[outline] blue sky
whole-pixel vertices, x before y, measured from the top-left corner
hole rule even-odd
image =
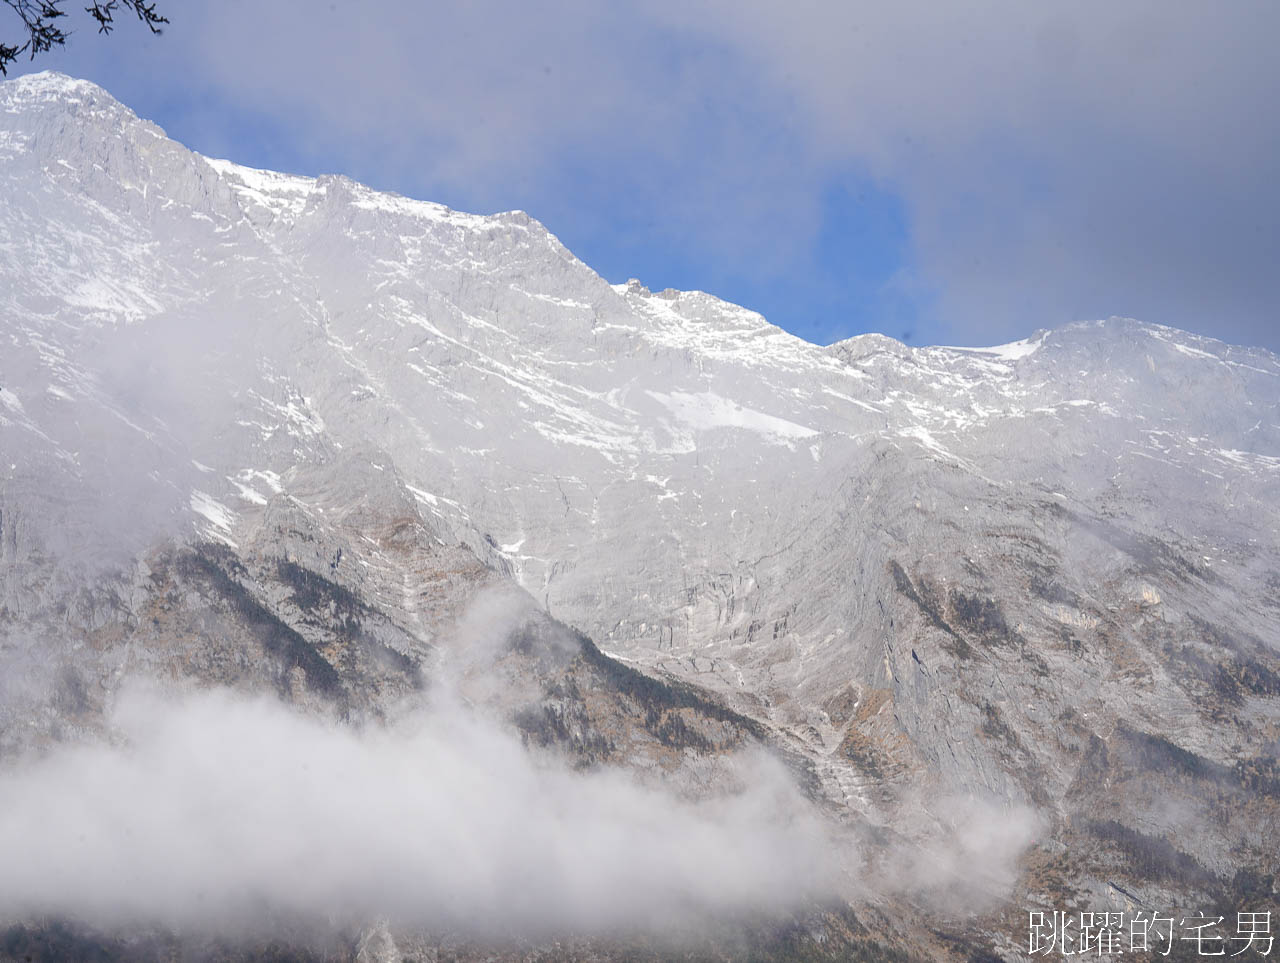
[[[991,344],[1084,317],[1133,316],[1280,351],[1280,69],[1270,47],[1280,30],[1280,5],[1268,0],[1210,4],[1080,2],[856,3],[754,0],[473,2],[443,5],[393,0],[357,5],[295,0],[160,1],[173,23],[159,39],[123,19],[112,37],[99,37],[72,5],[70,45],[18,69],[57,69],[94,80],[195,150],[253,165],[310,174],[341,172],[376,187],[478,211],[526,209],[611,282],[637,277],[652,288],[699,288],[755,309],[788,330],[819,343],[874,330],[915,343]],[[0,17],[0,38],[12,42],[12,24]]]

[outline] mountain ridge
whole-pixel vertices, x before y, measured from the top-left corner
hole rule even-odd
[[[1129,319],[1074,323],[996,348],[912,347],[875,333],[817,347],[711,295],[607,284],[526,213],[477,216],[370,190],[341,177],[297,178],[200,158],[87,83],[39,74],[0,85],[6,130],[0,140],[0,248],[7,256],[0,302],[6,357],[0,405],[0,651],[12,679],[0,744],[12,752],[107,712],[126,668],[276,690],[306,711],[324,711],[326,686],[375,719],[406,687],[402,658],[436,671],[473,657],[451,640],[485,588],[515,585],[543,615],[563,622],[640,676],[693,687],[805,763],[813,792],[844,824],[921,852],[951,852],[965,822],[945,800],[977,799],[1029,834],[1007,853],[987,827],[979,846],[1002,853],[983,883],[998,908],[967,926],[1012,954],[1016,912],[1070,898],[1117,906],[1112,881],[1154,906],[1221,895],[1238,867],[1275,875],[1256,828],[1277,815],[1272,776],[1280,740],[1280,668],[1273,631],[1280,564],[1280,358]],[[725,738],[714,710],[664,703],[656,716],[601,682],[600,705],[554,672],[588,672],[532,645],[507,656],[539,682],[499,687],[462,673],[531,740],[594,760],[613,738],[623,764],[669,766],[690,781]],[[865,898],[895,919],[880,934],[905,941],[911,905],[941,920],[966,915],[920,880],[896,843],[867,855],[868,871],[911,882]],[[1159,862],[1156,839],[1182,854]],[[906,941],[919,954],[952,951]]]

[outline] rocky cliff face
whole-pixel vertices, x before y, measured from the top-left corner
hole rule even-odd
[[[818,348],[710,295],[607,284],[523,212],[473,217],[331,177],[312,179],[255,170],[191,153],[90,84],[43,73],[0,84],[0,666],[0,748],[7,756],[95,731],[123,678],[135,673],[277,692],[285,700],[354,725],[375,721],[445,672],[522,734],[531,751],[562,753],[581,766],[628,765],[695,792],[705,763],[754,742],[782,755],[813,800],[863,841],[853,929],[828,914],[791,951],[842,953],[871,932],[885,953],[1017,955],[1028,910],[1274,906],[1280,773],[1280,358],[1123,318],[1068,326],[994,349],[912,348],[873,334]],[[478,659],[457,641],[469,609],[494,593],[504,599],[500,644]],[[1007,854],[990,823],[1028,826]]]

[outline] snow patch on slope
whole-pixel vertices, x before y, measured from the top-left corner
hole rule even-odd
[[[990,356],[1002,361],[1013,362],[1029,356],[1037,351],[1043,344],[1047,336],[1047,332],[1039,336],[990,347],[942,347],[946,350],[980,354]]]
[[[202,533],[234,548],[239,546],[229,537],[236,519],[236,514],[226,506],[208,494],[197,489],[191,492],[189,503],[191,509],[209,522]]]
[[[743,407],[735,402],[709,391],[696,394],[682,392],[662,393],[646,391],[648,395],[664,406],[684,425],[698,431],[706,431],[722,428],[737,428],[759,433],[770,439],[784,443],[818,435],[814,429],[774,416]]]
[[[302,213],[308,197],[315,188],[315,178],[286,174],[242,166],[227,160],[210,158],[206,161],[235,191],[242,199],[251,201],[277,213],[286,213],[296,216]]]

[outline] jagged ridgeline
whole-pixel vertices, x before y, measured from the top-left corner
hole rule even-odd
[[[0,790],[0,840],[48,856],[43,874],[0,858],[0,955],[10,959],[661,959],[1014,959],[1027,950],[1029,912],[1213,913],[1234,933],[1235,914],[1274,910],[1280,810],[1280,361],[1274,355],[1123,318],[1069,325],[996,348],[912,348],[873,334],[821,348],[788,335],[753,312],[704,294],[608,284],[524,212],[476,217],[329,176],[310,178],[251,169],[193,153],[89,83],[38,73],[0,87],[0,755],[8,786],[61,786],[44,808]],[[349,868],[262,890],[251,925],[210,936],[157,886],[153,912],[119,919],[106,909],[154,866],[100,861],[21,829],[75,805],[94,769],[64,762],[101,749],[111,767],[173,748],[163,727],[137,727],[137,680],[160,686],[175,740],[192,714],[225,704],[227,741],[245,712],[261,712],[263,754],[281,733],[354,760],[394,759],[348,800],[335,782],[281,824],[282,839],[337,797],[312,857],[375,824],[396,828],[394,844],[353,849]],[[423,873],[448,861],[409,858],[420,838],[387,799],[454,800],[471,782],[421,783],[423,758],[458,760],[473,745],[483,798],[525,804],[465,840],[526,827],[486,853],[490,890],[456,858],[457,888],[426,901],[461,912],[481,895],[507,894],[463,925],[416,918],[399,891],[381,890],[371,851]],[[298,894],[323,887],[386,899],[335,923]],[[283,749],[251,774],[262,804],[297,759]],[[584,859],[504,862],[554,838]],[[562,908],[568,893],[612,922],[607,935]],[[204,879],[175,859],[172,892]],[[533,908],[559,927],[533,933]],[[678,910],[711,907],[696,925]]]

